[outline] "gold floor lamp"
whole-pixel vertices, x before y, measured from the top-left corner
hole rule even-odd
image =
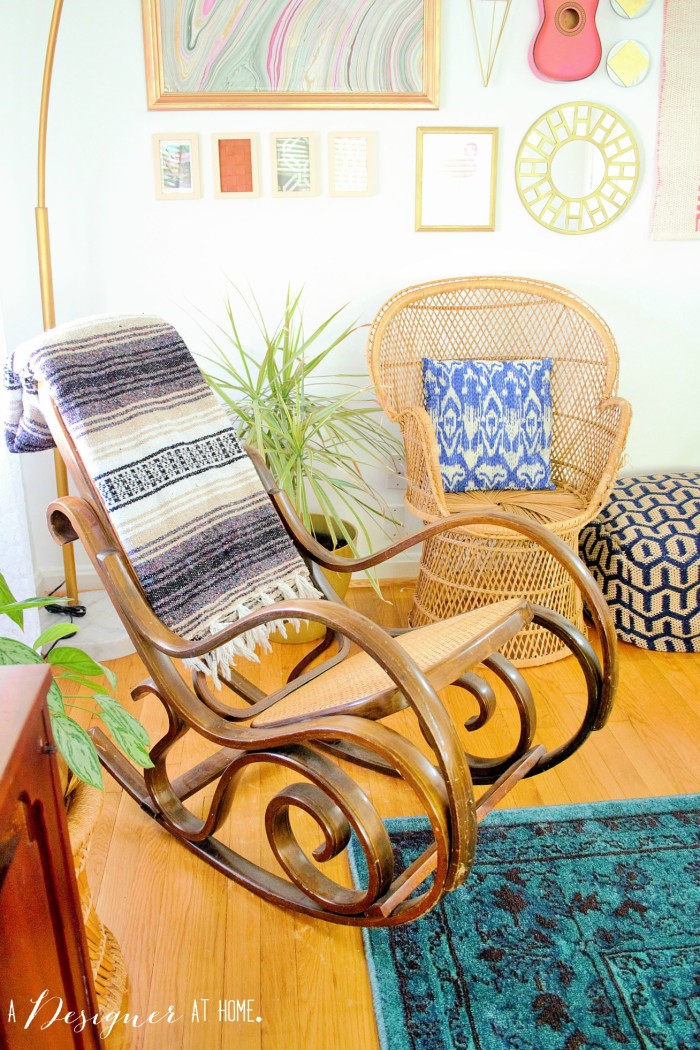
[[[45,60],[41,97],[38,144],[38,162],[37,205],[35,211],[41,299],[44,331],[56,326],[49,230],[49,221],[45,198],[46,148],[48,112],[51,83],[55,50],[63,4],[63,0],[55,0],[50,28]],[[57,611],[80,615],[85,611],[78,603],[78,589],[73,544],[65,544],[62,548],[64,572],[68,604],[56,607]],[[54,458],[57,494],[61,497],[68,494],[68,481],[66,467],[57,450],[54,450]]]

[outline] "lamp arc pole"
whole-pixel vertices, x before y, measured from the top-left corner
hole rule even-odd
[[[35,212],[40,286],[44,331],[56,326],[52,267],[51,258],[48,210],[46,206],[46,152],[48,117],[51,83],[56,45],[64,0],[55,0],[53,10],[45,59],[41,96],[37,161],[37,204]],[[74,549],[72,544],[63,544],[62,549],[64,573],[69,607],[78,605],[78,591]],[[54,452],[54,461],[57,495],[61,497],[69,494],[66,466],[56,448]]]

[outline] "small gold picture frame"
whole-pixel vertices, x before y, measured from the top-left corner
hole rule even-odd
[[[498,146],[498,128],[441,127],[417,128],[416,201],[415,227],[417,231],[495,231]]]
[[[272,194],[279,197],[296,198],[315,196],[319,191],[318,158],[317,140],[315,134],[307,132],[278,132],[271,135],[272,155]]]
[[[255,133],[225,133],[213,135],[214,185],[214,195],[218,198],[247,198],[256,197],[260,194],[258,148],[258,139]]]
[[[370,132],[334,132],[328,134],[329,196],[340,197],[352,197],[372,195],[375,191],[375,173],[374,138]]]
[[[155,133],[153,137],[153,142],[156,198],[163,200],[178,200],[195,199],[201,197],[198,137],[197,133]]]

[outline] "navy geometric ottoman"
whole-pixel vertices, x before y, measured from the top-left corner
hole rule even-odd
[[[583,528],[580,538],[580,552],[600,586],[613,613],[618,637],[643,648],[673,652],[700,652],[700,473],[672,473],[619,479],[606,505],[595,520]]]

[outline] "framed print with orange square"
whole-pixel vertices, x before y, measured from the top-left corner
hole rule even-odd
[[[142,0],[149,109],[402,108],[437,108],[439,87],[440,0],[294,0],[219,0],[200,4],[189,0]]]
[[[235,198],[256,197],[260,194],[259,177],[258,148],[257,135],[253,133],[231,133],[213,135],[214,183],[214,193],[217,198]]]
[[[168,133],[153,134],[153,143],[156,198],[163,200],[182,200],[199,198],[201,194],[199,164],[198,137],[196,133]]]

